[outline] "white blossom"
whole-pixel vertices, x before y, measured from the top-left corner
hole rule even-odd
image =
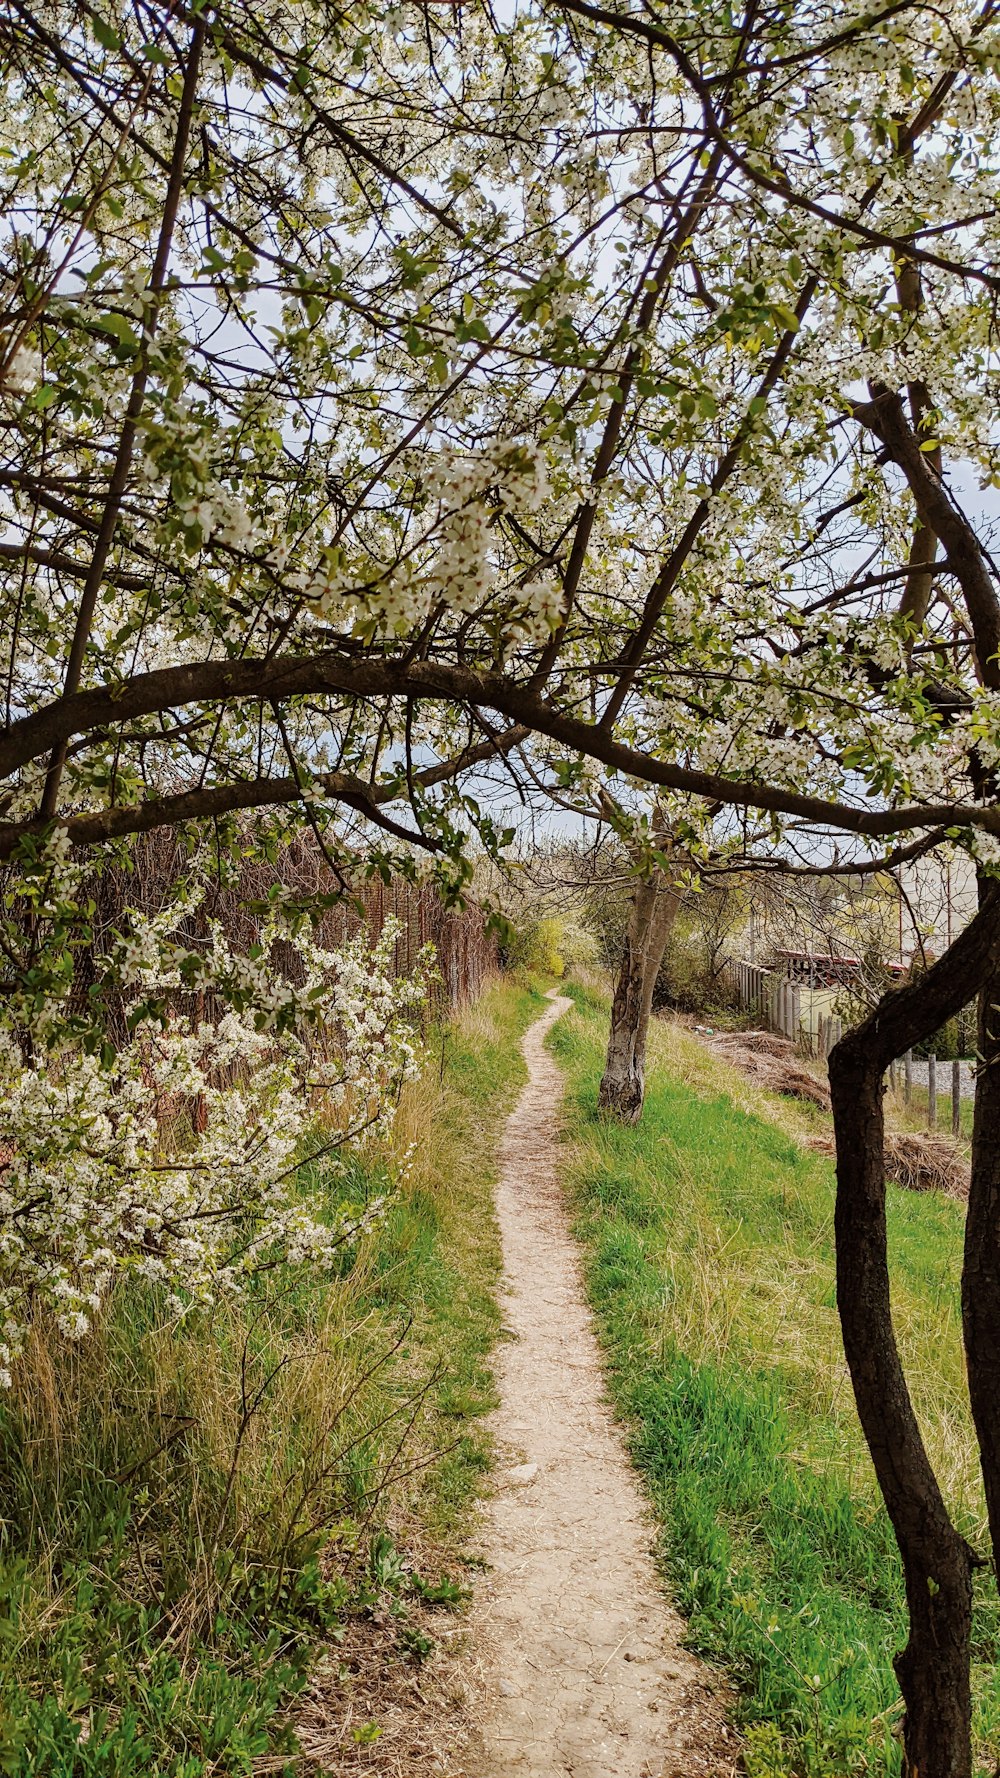
[[[30,394],[39,383],[42,373],[42,355],[37,349],[21,344],[16,348],[2,376],[2,386],[13,394],[20,395]]]
[[[52,996],[33,1012],[31,1052],[23,1051],[24,1007],[8,1002],[0,1032],[0,1384],[6,1384],[32,1316],[45,1305],[67,1338],[84,1338],[118,1280],[165,1288],[175,1315],[243,1289],[261,1265],[323,1266],[383,1213],[386,1198],[334,1206],[325,1187],[302,1188],[298,1167],[312,1152],[342,1149],[388,1133],[400,1084],[418,1070],[412,1019],[426,992],[430,957],[423,955],[413,977],[394,978],[390,969],[399,926],[389,921],[374,945],[361,937],[334,953],[275,919],[262,933],[257,956],[236,955],[216,923],[203,950],[190,950],[178,935],[178,925],[201,901],[190,886],[159,916],[131,918],[130,929],[109,965],[125,990],[176,997],[177,986],[208,991],[229,1005],[216,1020],[199,1020],[171,1009],[162,1020],[146,1015],[114,1053],[91,1053],[68,1036],[64,1010]],[[293,945],[296,985],[270,961],[277,938]],[[50,854],[53,900],[67,888],[57,840]]]

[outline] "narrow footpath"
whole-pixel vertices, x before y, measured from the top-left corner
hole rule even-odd
[[[551,995],[552,1005],[530,1028],[522,1046],[530,1077],[505,1128],[497,1196],[505,1270],[505,1334],[497,1369],[501,1403],[492,1423],[503,1463],[486,1533],[485,1552],[492,1570],[473,1612],[473,1641],[487,1674],[481,1778],[723,1778],[734,1771],[737,1747],[712,1674],[680,1645],[684,1624],[663,1599],[652,1557],[653,1527],[604,1392],[600,1356],[559,1185],[557,1151],[562,1078],[543,1041],[571,1001]]]

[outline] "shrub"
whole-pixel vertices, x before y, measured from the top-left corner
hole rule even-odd
[[[382,1206],[349,1199],[335,1207],[326,1188],[308,1199],[298,1187],[297,1174],[309,1157],[347,1148],[388,1127],[401,1082],[417,1068],[409,1016],[426,994],[427,958],[414,977],[393,979],[390,962],[397,931],[388,924],[374,947],[358,939],[336,953],[321,949],[304,926],[274,914],[249,956],[235,955],[217,923],[200,946],[178,936],[203,893],[195,881],[156,916],[134,914],[107,961],[107,973],[130,997],[127,1037],[116,1047],[101,1024],[99,997],[83,1014],[73,1012],[65,930],[82,913],[75,900],[81,872],[69,859],[63,835],[40,848],[26,873],[33,909],[29,955],[0,1007],[0,1382],[7,1383],[32,1321],[45,1312],[69,1339],[85,1336],[119,1276],[167,1291],[173,1315],[246,1292],[255,1276],[281,1261],[326,1268]],[[210,1021],[178,1007],[183,992],[221,1002],[221,1016]],[[8,918],[4,950],[14,955],[24,928]],[[293,970],[277,968],[274,952],[292,950]]]

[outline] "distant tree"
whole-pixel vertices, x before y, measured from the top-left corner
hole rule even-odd
[[[633,886],[614,984],[608,1045],[598,1098],[599,1107],[626,1122],[636,1122],[641,1114],[645,1090],[645,1058],[654,991],[666,946],[684,899],[689,859],[673,845],[665,818],[657,808],[649,837],[653,852],[647,857],[636,849],[636,864],[641,873]]]

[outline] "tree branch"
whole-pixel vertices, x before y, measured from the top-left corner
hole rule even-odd
[[[208,819],[246,809],[292,804],[307,795],[313,784],[331,799],[343,802],[396,838],[434,852],[442,851],[442,842],[418,830],[405,827],[384,812],[384,804],[400,799],[394,786],[373,786],[350,773],[332,771],[315,775],[305,787],[297,777],[266,777],[195,789],[167,796],[61,818],[58,823],[74,844],[93,844],[191,820]],[[454,778],[464,769],[510,751],[524,740],[528,730],[514,726],[494,741],[481,743],[452,758],[414,774],[413,783],[427,789]],[[10,857],[23,837],[44,832],[49,824],[38,817],[32,820],[0,824],[0,861]]]
[[[992,689],[1000,689],[1000,602],[995,584],[974,529],[954,501],[940,475],[935,470],[906,417],[901,396],[883,385],[872,385],[872,401],[850,403],[851,415],[883,444],[890,457],[905,476],[923,525],[943,543],[949,565],[962,589],[974,637],[977,660],[984,683]]]
[[[0,744],[0,776],[9,776],[54,745],[87,731],[190,704],[281,700],[309,693],[338,693],[352,698],[410,696],[436,702],[493,709],[524,728],[644,782],[736,807],[755,808],[862,835],[878,836],[931,827],[972,827],[1000,833],[1000,808],[967,803],[912,805],[894,809],[868,810],[751,781],[742,781],[665,762],[615,740],[611,732],[559,710],[525,686],[499,675],[432,661],[393,662],[368,656],[352,660],[335,653],[185,664],[138,675],[122,685],[95,688],[58,700],[11,724]]]

